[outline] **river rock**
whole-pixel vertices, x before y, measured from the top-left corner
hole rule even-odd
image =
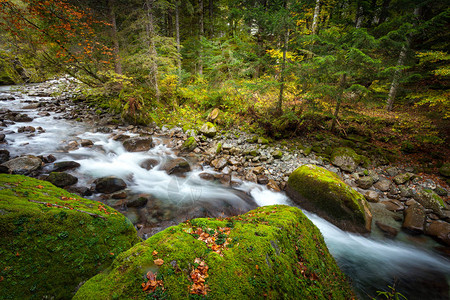
[[[204,136],[212,138],[213,137],[216,135],[217,131],[216,127],[211,123],[210,122],[206,122],[200,129],[200,134],[201,132]]]
[[[172,175],[178,175],[176,176],[184,175],[184,173],[191,171],[191,167],[189,163],[189,162],[182,158],[173,158],[175,159],[169,158],[164,164],[161,168],[162,170],[166,171],[167,174]]]
[[[68,151],[73,151],[78,149],[79,147],[79,143],[76,141],[70,141],[65,148],[67,152]]]
[[[51,173],[50,173],[46,180],[50,182],[54,185],[61,188],[75,184],[78,182],[78,178],[70,174],[62,172],[53,172]]]
[[[148,136],[149,137],[134,137],[127,139],[123,142],[123,145],[126,150],[130,152],[140,152],[147,151],[152,148],[152,137]]]
[[[271,154],[273,158],[277,159],[281,159],[283,155],[282,151],[278,150],[276,150],[271,153]]]
[[[30,117],[26,114],[18,114],[14,117],[13,121],[18,122],[29,122],[33,121],[33,118]]]
[[[185,140],[180,148],[182,149],[180,150],[189,152],[194,150],[197,146],[197,142],[195,141],[195,137],[192,136]]]
[[[374,184],[374,187],[383,192],[390,191],[391,181],[387,179],[382,179],[380,180]]]
[[[92,140],[86,139],[82,139],[80,142],[81,146],[84,147],[92,147],[94,144]]]
[[[42,161],[39,157],[28,155],[30,156],[24,156],[12,159],[2,164],[2,165],[7,167],[12,173],[16,174],[27,175],[34,171],[38,169],[42,166]]]
[[[281,299],[288,294],[290,299],[305,299],[305,292],[308,288],[308,298],[326,299],[331,295],[333,299],[345,299],[355,297],[350,286],[329,252],[318,229],[297,208],[284,206],[269,206],[259,208],[241,216],[227,220],[205,219],[195,219],[167,229],[130,249],[125,260],[122,255],[104,272],[88,281],[77,292],[73,300],[86,299],[98,299],[113,294],[119,299],[128,299],[136,295],[136,283],[139,282],[138,289],[142,290],[141,281],[146,287],[148,281],[145,276],[148,268],[159,275],[164,269],[176,270],[161,277],[165,297],[173,299],[187,299],[191,297],[201,298],[201,291],[207,288],[207,294],[209,299],[256,299],[268,294],[273,299]],[[188,278],[195,277],[191,274],[201,274],[197,279],[207,277],[206,285],[201,279],[195,284]],[[255,281],[269,283],[278,277],[284,280],[277,280],[275,284],[251,284]],[[209,228],[209,240],[205,235],[202,228]],[[315,282],[315,288],[311,289],[311,279]],[[237,285],[238,278],[246,279]],[[231,228],[226,224],[234,224]],[[300,259],[296,253],[301,253]]]
[[[10,154],[8,150],[4,149],[0,149],[0,164],[1,164],[9,160],[10,158]]]
[[[391,211],[396,212],[404,210],[405,207],[404,207],[403,203],[397,200],[390,200],[388,201],[383,201],[382,204],[385,205],[386,209],[390,210]]]
[[[2,263],[8,262],[9,272],[1,277],[0,290],[0,298],[21,299],[71,299],[79,284],[98,274],[99,269],[110,265],[115,257],[139,242],[136,231],[130,222],[121,214],[109,207],[105,206],[105,211],[98,209],[100,202],[82,198],[56,187],[49,182],[19,175],[0,175],[0,250]]]
[[[443,221],[438,220],[440,221],[434,221],[429,224],[425,227],[425,234],[429,235],[435,238],[448,246],[450,246],[450,223]]]
[[[364,197],[365,197],[367,201],[375,203],[379,202],[379,194],[377,192],[370,190],[369,190],[364,193]]]
[[[199,177],[204,180],[211,181],[213,181],[215,178],[213,174],[205,172],[203,172],[199,174]]]
[[[357,232],[370,232],[372,216],[369,206],[363,195],[354,190],[343,182],[337,175],[321,167],[313,165],[303,165],[297,169],[289,176],[287,188],[287,195],[295,202],[306,209],[316,213],[342,229]]]
[[[439,172],[442,176],[446,177],[450,177],[450,163],[446,163],[444,164],[439,168]]]
[[[443,208],[445,208],[445,205],[441,197],[439,197],[436,193],[431,190],[427,189],[423,189],[414,195],[414,199],[421,204],[424,208],[429,209],[430,209],[435,213],[440,216],[443,216]]]
[[[267,186],[267,188],[275,192],[281,192],[281,190],[279,186],[275,180],[271,179],[269,179],[269,180],[266,186]]]
[[[257,183],[257,175],[255,174],[251,171],[250,171],[248,172],[247,172],[245,176],[245,180],[250,182]]]
[[[136,195],[127,200],[126,203],[127,207],[134,207],[138,208],[143,207],[146,205],[149,200],[149,199],[151,196],[147,194],[139,194],[141,195]]]
[[[398,230],[388,225],[381,223],[383,222],[376,221],[375,223],[378,228],[384,232],[387,236],[392,238],[398,235]]]
[[[6,137],[4,133],[0,133],[0,143],[4,143],[5,141],[5,137]]]
[[[410,206],[404,211],[404,220],[402,226],[402,228],[415,233],[422,233],[424,230],[425,216],[426,218],[425,210],[422,205],[416,202],[417,203],[414,203]]]
[[[339,148],[334,149],[331,155],[331,163],[336,166],[340,168],[344,171],[350,172],[354,172],[359,163],[360,159],[358,154],[356,154],[356,152],[350,148],[343,147],[339,147]]]
[[[23,126],[18,128],[18,133],[25,133],[23,132],[34,133],[36,130],[36,128],[32,126]]]
[[[265,175],[258,175],[257,178],[257,182],[260,184],[265,185],[269,183],[269,178]]]
[[[215,168],[219,170],[225,167],[228,163],[228,162],[227,158],[223,157],[216,159],[211,162],[211,165],[215,167]]]
[[[72,161],[60,161],[62,162],[58,162],[54,163],[53,167],[53,171],[56,172],[60,172],[69,170],[74,169],[80,167],[80,165],[78,162]]]
[[[373,178],[369,176],[362,176],[364,177],[360,177],[356,182],[358,186],[359,187],[363,189],[369,189],[373,184]]]
[[[415,174],[407,172],[408,173],[403,173],[398,175],[393,178],[393,181],[398,185],[399,185],[403,184],[407,182],[413,178],[414,178]]]
[[[120,178],[113,176],[109,176],[107,177],[103,177],[96,180],[95,181],[95,190],[100,193],[106,193],[108,194],[125,189],[127,186],[125,182],[125,181]]]
[[[140,167],[147,170],[151,170],[152,169],[159,164],[159,161],[157,159],[149,158],[151,159],[147,159],[140,164]]]

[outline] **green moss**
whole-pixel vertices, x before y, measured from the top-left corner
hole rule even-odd
[[[194,137],[191,136],[183,143],[181,149],[183,150],[190,151],[194,150],[197,146],[197,142],[196,142]]]
[[[216,150],[216,154],[219,154],[222,150],[222,143],[219,142],[217,145]]]
[[[307,208],[315,211],[325,218],[339,226],[352,231],[370,231],[371,216],[368,204],[363,195],[352,189],[339,178],[336,174],[325,169],[314,165],[303,165],[297,169],[289,176],[288,183],[288,194],[296,201]]]
[[[126,250],[139,241],[133,226],[124,216],[109,207],[99,210],[99,202],[84,199],[55,187],[51,183],[17,175],[0,175],[0,275],[3,279],[0,285],[0,295],[5,299],[41,299],[45,298],[66,299],[71,297],[79,284],[109,266],[115,256]]]
[[[350,299],[354,297],[351,288],[328,251],[319,230],[297,208],[284,206],[270,206],[259,208],[244,215],[226,219],[197,219],[166,229],[117,257],[110,269],[90,280],[81,287],[73,299],[143,299],[147,294],[142,289],[143,277],[149,270],[156,272],[163,281],[165,290],[163,296],[172,299],[188,299],[194,295],[189,295],[189,288],[192,283],[188,274],[197,266],[194,262],[197,257],[206,262],[209,268],[206,280],[208,291],[205,298],[215,299]],[[225,242],[220,253],[213,252],[207,244],[193,234],[198,228],[211,233],[227,227],[229,231],[225,236]],[[156,259],[161,259],[165,262],[159,267],[152,262]]]

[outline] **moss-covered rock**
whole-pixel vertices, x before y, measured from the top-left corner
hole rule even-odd
[[[207,122],[200,128],[200,131],[204,136],[212,138],[213,137],[216,135],[217,131],[217,130],[213,123]]]
[[[283,155],[282,151],[280,150],[275,150],[270,154],[274,157],[273,158],[277,159],[281,159]]]
[[[122,215],[98,202],[81,198],[56,187],[50,183],[23,176],[1,174],[0,179],[0,299],[70,299],[80,283],[90,278],[108,266],[117,255],[139,242],[136,231],[130,222]]]
[[[442,176],[446,177],[450,177],[450,163],[446,163],[444,164],[439,168],[439,172]]]
[[[352,290],[330,254],[318,229],[297,208],[285,206],[269,206],[259,208],[244,215],[226,219],[196,219],[164,230],[119,256],[108,270],[87,281],[78,291],[73,299],[154,299],[210,299],[350,299],[354,297]],[[159,286],[152,292],[144,292],[142,284],[147,283],[146,274]],[[155,280],[149,271],[156,274]],[[194,287],[194,280],[198,283]],[[189,293],[196,290],[196,294]]]
[[[189,151],[189,152],[193,150],[197,147],[197,142],[196,142],[194,137],[192,136],[191,135],[182,145],[181,150],[185,151]]]
[[[445,206],[443,199],[433,191],[429,189],[423,189],[414,195],[414,199],[428,209],[432,209],[434,213],[440,215],[440,216],[444,216],[442,209],[446,207]]]
[[[372,215],[368,204],[363,195],[354,190],[342,181],[336,174],[325,169],[314,165],[303,165],[295,170],[289,177],[287,189],[287,193],[293,200],[306,209],[314,212],[343,229],[358,232],[368,232],[371,228]]]
[[[361,160],[360,161],[360,156],[353,150],[350,148],[344,147],[340,147],[335,149],[334,149],[331,155],[331,163],[336,166],[340,168],[344,171],[350,172],[354,172],[356,168],[359,164]]]

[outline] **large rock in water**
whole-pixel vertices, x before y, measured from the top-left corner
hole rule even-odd
[[[24,156],[15,158],[8,161],[2,164],[2,165],[7,167],[12,173],[17,174],[26,175],[38,169],[42,166],[42,161],[39,157],[28,155],[30,156]]]
[[[166,171],[167,174],[172,175],[183,176],[184,174],[185,173],[190,171],[191,169],[190,165],[188,161],[182,158],[173,158],[175,159],[169,158],[164,164],[161,168],[162,170]]]
[[[0,294],[8,299],[70,299],[79,285],[109,266],[115,257],[139,242],[134,227],[123,215],[108,207],[104,207],[98,202],[82,198],[55,187],[51,183],[17,175],[0,175],[0,243],[1,271]]]
[[[268,206],[259,208],[240,216],[224,219],[196,219],[174,226],[154,235],[145,241],[119,256],[108,270],[87,281],[78,291],[73,299],[233,299],[282,299],[287,297],[291,299],[351,299],[355,297],[347,281],[328,251],[320,232],[304,215],[298,208],[285,206]]]
[[[120,178],[113,176],[106,176],[108,177],[103,177],[96,180],[95,183],[95,189],[97,192],[104,193],[113,193],[117,191],[125,189],[127,186],[125,182],[125,181]]]
[[[63,172],[51,172],[47,178],[46,180],[58,187],[63,187],[72,185],[77,183],[78,182],[78,178],[70,174]]]
[[[345,230],[357,232],[370,232],[371,228],[372,215],[368,204],[363,195],[354,190],[342,181],[336,174],[325,169],[314,165],[303,165],[294,171],[289,177],[287,188],[287,193],[290,198],[306,209],[316,213],[337,226]]]
[[[123,145],[126,150],[130,152],[140,152],[147,151],[152,148],[152,137],[148,136],[149,137],[134,137],[127,139],[123,142]]]
[[[360,162],[360,158],[358,154],[353,150],[350,148],[344,147],[341,147],[334,149],[331,155],[331,163],[336,166],[340,168],[344,171],[350,172],[354,172],[359,164]]]

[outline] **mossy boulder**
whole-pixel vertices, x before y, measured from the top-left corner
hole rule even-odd
[[[301,206],[310,211],[314,212],[339,227],[345,230],[364,233],[365,232],[370,232],[372,216],[369,206],[363,195],[354,190],[341,180],[336,174],[318,166],[312,165],[303,165],[295,170],[288,178],[287,192],[288,196]]]
[[[442,176],[446,177],[450,177],[450,163],[446,163],[444,164],[439,168],[439,172]]]
[[[443,199],[433,191],[429,189],[424,189],[417,192],[419,193],[414,194],[414,199],[426,208],[429,209],[433,210],[434,213],[439,215],[440,216],[445,216],[442,210],[443,208],[444,210],[445,206]]]
[[[304,214],[297,208],[285,206],[270,206],[258,208],[243,215],[225,219],[196,219],[168,228],[122,254],[116,259],[109,269],[89,280],[79,290],[73,299],[250,299],[353,299],[354,295],[345,277],[328,251],[320,232]],[[157,287],[142,291],[153,284]]]
[[[200,132],[205,136],[211,138],[215,136],[217,132],[217,130],[213,123],[207,122],[200,128]]]
[[[191,152],[189,151],[193,151],[197,146],[197,142],[195,141],[195,137],[192,136],[185,140],[181,147],[181,150]]]
[[[109,266],[115,257],[139,242],[136,231],[132,225],[124,216],[112,209],[98,202],[81,198],[55,186],[48,182],[17,175],[0,175],[0,294],[2,299],[71,299],[78,285]]]
[[[346,147],[340,147],[335,149],[334,149],[331,155],[331,163],[336,166],[340,168],[344,171],[350,172],[354,172],[361,161],[360,157],[353,149]]]
[[[280,150],[275,150],[270,154],[274,157],[273,158],[277,159],[281,159],[283,155],[282,151]]]
[[[45,179],[58,187],[64,187],[72,185],[77,183],[78,182],[78,178],[70,174],[63,172],[53,172],[49,174],[49,176]]]

